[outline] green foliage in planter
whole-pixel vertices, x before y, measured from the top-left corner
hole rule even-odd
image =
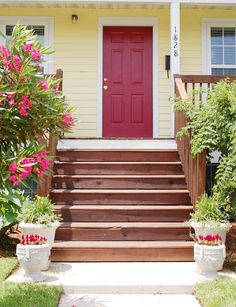
[[[216,183],[213,189],[213,197],[215,202],[219,204],[221,210],[228,221],[236,221],[236,81],[230,81],[226,79],[215,85],[213,89],[207,96],[207,103],[200,108],[198,104],[193,104],[191,98],[187,101],[183,101],[178,98],[175,101],[175,110],[183,112],[188,120],[186,126],[178,132],[177,136],[182,137],[191,133],[192,137],[191,146],[192,155],[195,156],[205,150],[209,156],[215,151],[221,152],[221,159],[216,174]]]
[[[53,205],[51,201],[48,197],[44,197],[36,196],[34,200],[30,200],[29,198],[25,201],[19,214],[17,218],[20,223],[22,221],[26,223],[40,224],[49,225],[54,222],[62,220],[61,219],[60,215],[53,212]]]
[[[203,194],[199,200],[196,205],[196,210],[195,212],[191,214],[191,218],[190,221],[206,223],[214,223],[223,222],[227,220],[227,215],[222,211],[220,206],[214,198],[210,197],[205,194]]]

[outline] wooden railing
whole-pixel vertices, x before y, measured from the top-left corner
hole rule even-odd
[[[188,190],[189,188],[192,204],[195,206],[198,199],[201,194],[205,191],[206,173],[206,153],[204,152],[198,155],[194,159],[191,153],[191,132],[189,136],[185,136],[181,138],[176,138],[177,146],[186,179]],[[197,104],[201,107],[202,100],[206,99],[207,92],[211,90],[212,84],[216,83],[227,77],[225,76],[201,75],[174,75],[175,83],[175,95],[179,96],[182,100],[186,100],[191,99],[193,104]],[[182,112],[177,111],[175,114],[175,135],[183,127],[187,124],[187,119]],[[236,76],[232,76],[228,79],[235,80]],[[194,91],[190,99],[188,93]],[[195,91],[195,90],[199,89],[199,91]]]
[[[55,135],[50,134],[48,138],[45,142],[49,156],[53,158],[50,162],[50,166],[47,174],[43,176],[41,181],[38,185],[37,194],[41,196],[47,196],[49,193],[51,185],[53,166],[54,159],[56,155],[56,151],[58,139]],[[54,79],[60,79],[59,90],[62,91],[63,81],[63,72],[61,69],[57,69],[56,74],[52,75]]]

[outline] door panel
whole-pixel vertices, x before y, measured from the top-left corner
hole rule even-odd
[[[148,27],[104,27],[103,38],[103,118],[103,137],[152,137],[153,124],[152,122],[153,114],[152,91],[152,28]]]

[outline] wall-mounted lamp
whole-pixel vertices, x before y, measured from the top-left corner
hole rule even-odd
[[[72,14],[74,15],[71,15],[71,19],[72,23],[76,23],[78,20],[78,16],[76,14]]]

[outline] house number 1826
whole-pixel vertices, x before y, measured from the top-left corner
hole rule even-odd
[[[175,29],[175,33],[173,37],[174,43],[173,42],[173,47],[174,51],[173,49],[174,55],[176,58],[178,55],[178,43],[179,45],[178,40],[178,36],[176,26]]]

